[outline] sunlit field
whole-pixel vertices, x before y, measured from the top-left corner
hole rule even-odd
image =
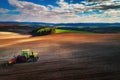
[[[61,29],[56,29],[56,31],[55,29],[56,33],[74,33],[87,34],[96,34],[93,32],[83,31],[77,30],[73,30]]]

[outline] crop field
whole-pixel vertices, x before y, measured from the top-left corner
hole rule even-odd
[[[56,31],[55,29],[56,33],[74,33],[87,34],[96,34],[93,32],[83,31],[77,30],[73,30],[61,29],[56,29]]]
[[[30,37],[29,35],[24,35],[13,33],[2,33],[4,32],[0,33],[0,65],[4,62],[8,61],[15,55],[19,55],[21,50],[24,49],[30,49],[38,53],[39,58],[38,62],[32,63],[15,64],[11,66],[0,66],[0,80],[35,80],[33,79],[42,80],[120,80],[120,34],[88,34],[70,33],[54,34],[43,36]],[[17,38],[13,37],[17,34]],[[7,36],[4,35],[9,35],[9,37]]]

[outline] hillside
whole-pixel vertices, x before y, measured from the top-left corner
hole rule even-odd
[[[2,67],[0,66],[0,76],[0,80],[18,80],[16,79],[23,80],[32,80],[36,79],[41,80],[120,80],[120,67],[120,63],[119,65],[120,59],[120,34],[89,34],[69,33],[55,34],[44,36],[30,37],[26,35],[22,36],[24,35],[14,33],[10,33],[9,38],[5,37],[4,38],[1,36],[8,35],[8,33],[4,33],[0,34],[0,65],[4,62],[5,61],[7,61],[15,55],[18,55],[22,49],[30,49],[34,51],[34,52],[38,52],[40,58],[38,62],[32,63],[16,64],[12,66]],[[17,35],[18,38],[13,37],[11,36]]]
[[[0,31],[5,32],[13,32],[23,34],[29,34],[29,32],[35,29],[37,29],[37,27],[27,26],[22,25],[24,26],[21,25],[17,25],[13,24],[15,25],[11,24],[0,24]]]
[[[120,27],[105,27],[101,26],[101,27],[96,26],[95,28],[95,26],[89,27],[60,27],[56,26],[52,27],[48,26],[43,26],[35,25],[37,26],[33,25],[26,25],[20,24],[22,25],[14,24],[0,24],[0,31],[11,32],[13,32],[23,34],[39,35],[45,35],[43,34],[47,35],[45,34],[58,33],[74,33],[87,34],[102,33],[106,34],[109,33],[120,33]],[[47,29],[44,29],[45,28]]]

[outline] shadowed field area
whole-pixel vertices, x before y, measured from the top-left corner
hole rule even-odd
[[[120,80],[120,34],[82,34],[72,33],[54,34],[45,36],[37,37],[29,37],[29,35],[24,35],[16,34],[18,35],[16,36],[20,38],[11,37],[10,39],[10,36],[16,35],[13,33],[9,36],[8,40],[7,37],[2,38],[3,35],[7,35],[5,33],[1,33],[3,34],[0,34],[0,64],[1,64],[5,61],[9,60],[13,55],[15,55],[19,54],[20,50],[29,48],[36,52],[38,52],[40,58],[38,62],[32,63],[16,64],[12,66],[4,67],[0,67],[0,80],[35,80],[33,79],[42,80]]]

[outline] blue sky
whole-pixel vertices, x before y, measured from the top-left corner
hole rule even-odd
[[[92,22],[96,22],[111,23],[120,22],[120,0],[0,0],[0,21],[11,21],[28,22],[41,22],[58,23],[75,23]]]

